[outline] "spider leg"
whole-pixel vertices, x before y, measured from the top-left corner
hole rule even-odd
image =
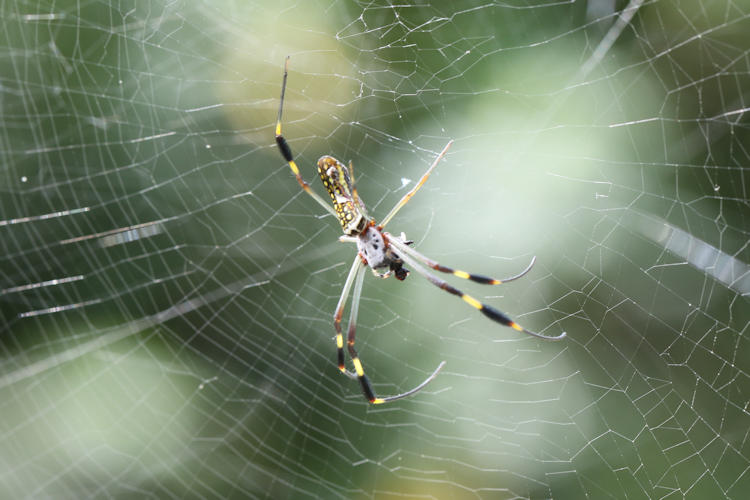
[[[344,348],[344,341],[341,326],[341,322],[346,302],[355,279],[363,274],[364,266],[358,254],[356,256],[343,286],[341,295],[334,314],[334,326],[336,333],[337,356],[338,368],[344,373],[351,377],[356,375],[350,373],[345,369]],[[355,297],[357,303],[359,297]]]
[[[462,292],[441,279],[432,274],[414,259],[410,256],[409,248],[398,239],[391,239],[390,244],[394,246],[399,252],[399,257],[415,271],[425,277],[429,282],[453,295],[457,296],[492,320],[501,324],[512,328],[517,331],[525,333],[532,336],[547,340],[562,340],[566,335],[565,331],[556,337],[546,336],[526,329],[514,321],[504,313],[487,305],[482,303],[473,297]]]
[[[450,140],[436,158],[432,164],[413,188],[402,197],[402,198],[386,216],[382,221],[380,225],[381,228],[385,226],[424,184],[434,169],[447,152],[454,141]]]
[[[405,246],[404,251],[434,270],[445,273],[451,274],[459,278],[470,280],[481,284],[496,285],[507,283],[519,279],[528,273],[535,263],[536,257],[534,256],[528,266],[521,272],[513,276],[502,279],[496,279],[480,275],[474,274],[440,265],[439,263],[427,257],[410,247]],[[401,237],[402,243],[408,244]],[[394,237],[388,235],[391,239]]]
[[[301,176],[299,169],[294,160],[291,148],[282,134],[282,127],[281,122],[288,72],[288,67],[289,57],[287,56],[285,62],[280,102],[277,118],[275,133],[275,140],[283,157],[291,169],[302,189],[314,199],[331,214],[337,215],[333,207],[320,196],[312,190],[310,186]]]
[[[349,354],[355,367],[355,372],[350,372],[347,370],[342,370],[346,375],[353,379],[360,378],[359,372],[362,370],[357,370],[357,367],[362,365],[358,358],[357,353],[353,346],[355,341],[356,325],[364,278],[366,266],[362,265],[358,271],[354,283],[352,302],[350,309],[347,337],[347,346]],[[365,383],[361,384],[366,396],[370,399],[369,395],[373,392],[366,376],[362,373],[361,378],[363,376],[369,391],[365,389]],[[362,263],[361,257],[358,257]]]
[[[375,392],[369,379],[366,375],[355,347],[356,323],[363,284],[365,267],[358,255],[347,278],[334,318],[338,355],[339,369],[349,377],[358,379],[363,393],[369,402],[373,404],[380,404],[393,401],[407,397],[419,391],[435,378],[446,362],[441,362],[437,369],[424,381],[416,387],[406,392],[397,395],[385,397],[378,397]],[[344,365],[343,340],[341,329],[341,321],[346,299],[353,284],[352,304],[350,308],[350,313],[347,340],[348,351],[355,369],[354,373],[347,371]]]

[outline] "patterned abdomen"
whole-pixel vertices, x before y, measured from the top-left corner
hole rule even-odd
[[[320,177],[331,198],[333,206],[343,230],[344,234],[351,236],[358,235],[364,228],[367,222],[362,203],[355,195],[348,169],[336,159],[330,156],[323,156],[318,161],[318,169]]]

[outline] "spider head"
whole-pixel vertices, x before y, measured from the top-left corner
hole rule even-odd
[[[391,261],[390,268],[392,272],[393,270],[395,278],[402,282],[410,273],[406,268],[404,268],[401,262],[396,263]]]

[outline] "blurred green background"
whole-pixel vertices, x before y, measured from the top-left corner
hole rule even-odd
[[[748,343],[750,319],[750,190],[748,107],[750,100],[750,2],[438,2],[126,2],[20,1],[0,3],[0,89],[2,158],[0,173],[0,497],[311,498],[741,498],[750,486]],[[313,164],[324,153],[354,163],[360,192],[374,217],[383,217],[421,175],[449,139],[456,143],[425,186],[388,226],[393,233],[405,232],[419,251],[449,266],[498,277],[512,276],[538,256],[530,275],[500,288],[450,282],[511,315],[527,328],[552,336],[567,331],[567,340],[550,344],[500,327],[414,274],[403,283],[366,276],[358,326],[358,348],[379,394],[395,394],[417,385],[444,359],[447,367],[424,391],[406,400],[373,408],[336,368],[332,316],[355,248],[338,242],[339,224],[302,192],[272,140],[284,59],[291,56],[283,129],[306,179],[323,195]]]

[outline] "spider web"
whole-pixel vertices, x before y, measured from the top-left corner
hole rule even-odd
[[[749,174],[750,4],[746,1],[422,2],[414,6],[384,2],[48,2],[0,2],[1,165],[0,236],[0,498],[36,497],[511,498],[742,498],[750,486],[748,341],[750,319]],[[322,194],[313,165],[323,153],[354,162],[359,191],[373,216],[382,217],[415,182],[450,138],[456,142],[425,186],[388,226],[393,233],[405,232],[419,251],[447,265],[497,277],[515,275],[536,254],[538,263],[524,279],[497,288],[450,279],[451,283],[507,313],[526,327],[547,335],[569,334],[563,342],[547,343],[499,326],[414,274],[403,283],[366,277],[358,324],[359,353],[379,395],[395,394],[417,385],[444,359],[444,371],[418,395],[389,405],[368,406],[357,384],[336,372],[332,315],[355,248],[338,242],[339,224],[302,192],[272,142],[283,60],[291,54],[284,129],[306,179]]]

